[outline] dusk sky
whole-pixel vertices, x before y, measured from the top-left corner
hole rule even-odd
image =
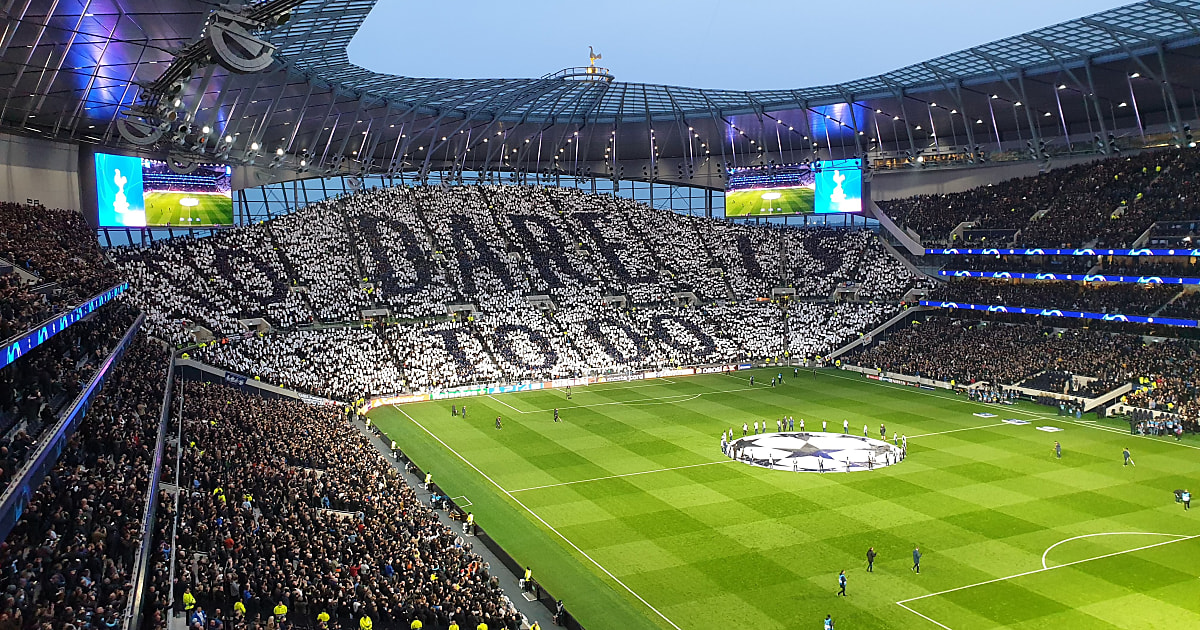
[[[848,81],[885,72],[962,49],[1128,4],[1110,0],[909,0],[818,3],[807,0],[741,0],[737,2],[710,0],[598,0],[590,3],[547,0],[424,2],[380,1],[350,46],[351,60],[372,70],[405,76],[468,78],[534,78],[567,67],[587,64],[589,44],[604,57],[598,64],[611,69],[617,80],[739,90],[793,88]]]

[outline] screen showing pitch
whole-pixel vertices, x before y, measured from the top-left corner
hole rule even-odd
[[[200,164],[189,174],[174,173],[165,162],[134,157],[97,153],[95,159],[98,214],[98,224],[103,227],[206,227],[233,224],[233,208],[231,192],[231,168],[225,165]]]
[[[842,213],[860,212],[862,208],[862,163],[858,160],[820,161],[814,164],[769,168],[731,169],[725,196],[726,217]]]
[[[816,192],[814,171],[806,164],[768,169],[756,168],[734,169],[730,171],[725,196],[725,212],[727,217],[807,214],[813,212]]]

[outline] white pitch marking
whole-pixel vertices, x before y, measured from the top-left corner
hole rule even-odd
[[[396,406],[397,410],[441,444],[448,450],[465,463],[531,515],[614,581],[650,609],[672,627],[678,630],[682,629],[623,582],[546,521],[480,469],[456,451],[400,407]]]
[[[577,484],[610,479],[648,474],[682,469],[734,462],[736,460],[726,459],[724,460],[667,468],[629,473],[565,482],[525,488],[508,491],[513,493]]]
[[[898,605],[912,613],[917,615],[938,626],[946,630],[953,630],[945,625],[907,606],[902,602],[897,602],[897,606]]]
[[[457,497],[452,497],[451,500],[461,507],[468,507],[474,504],[464,495]]]
[[[917,438],[940,435],[950,433],[994,427],[1002,426],[1006,426],[1008,423],[1000,423],[978,426],[969,427],[931,433],[909,436],[910,439]]]
[[[574,409],[616,405],[639,405],[662,404],[671,404],[690,401],[708,394],[722,394],[743,391],[756,388],[738,388],[738,389],[710,391],[693,394],[682,394],[666,396],[653,397],[623,401],[614,401],[599,403],[558,407],[559,411],[570,409]],[[507,406],[520,414],[549,413],[550,410],[522,411],[488,394],[488,397]]]
[[[895,602],[901,605],[910,602],[989,584],[1008,580],[1029,575],[1041,573],[1096,560],[1112,557],[1193,539],[1200,538],[1200,534],[1197,534],[1127,550],[1110,553],[1053,566],[1033,570],[941,591]]]
[[[1147,436],[1132,434],[1120,429],[1106,426],[1089,424],[1072,419],[1067,420],[1063,418],[1035,412],[1026,411],[1013,407],[1006,406],[1010,412],[1053,421],[1068,421],[1083,427],[1118,433],[1134,438],[1147,439],[1152,439],[1157,436]],[[910,393],[935,397],[945,400],[955,400],[934,392],[915,390],[910,387],[885,383],[876,383],[876,385]],[[1200,446],[1192,445],[1180,442],[1169,442],[1165,440],[1154,440],[1158,442],[1170,443],[1179,446],[1196,450],[1200,450]],[[837,374],[825,374],[830,377],[859,382],[858,379]],[[996,407],[985,405],[981,403],[973,403],[977,406],[987,409],[995,409]],[[968,404],[973,404],[965,401],[959,401]]]
[[[523,411],[514,407],[511,405],[501,400],[496,398],[492,395],[488,393],[487,397],[492,400],[501,404],[518,413],[524,414],[530,412]]]
[[[1047,563],[1047,557],[1051,550],[1062,544],[1075,540],[1093,537],[1117,535],[1134,535],[1159,536],[1179,538],[1183,538],[1188,537],[1185,535],[1148,532],[1106,532],[1102,533],[1096,533],[1077,536],[1065,539],[1054,544],[1047,548],[1043,554],[1041,561],[1043,568],[1048,568]]]

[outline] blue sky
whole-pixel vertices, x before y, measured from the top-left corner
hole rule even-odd
[[[537,77],[565,67],[586,64],[589,44],[604,57],[598,64],[610,68],[618,80],[740,90],[792,88],[847,81],[876,74],[994,40],[1127,4],[1109,0],[914,0],[838,2],[755,0],[596,0],[590,3],[568,0],[460,0],[418,3],[399,0],[380,0],[349,48],[352,61],[375,71],[415,77]]]

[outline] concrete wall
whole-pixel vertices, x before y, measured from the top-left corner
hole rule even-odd
[[[35,199],[50,208],[80,209],[79,150],[77,145],[21,136],[2,134],[0,138],[0,201],[24,202],[28,199]]]

